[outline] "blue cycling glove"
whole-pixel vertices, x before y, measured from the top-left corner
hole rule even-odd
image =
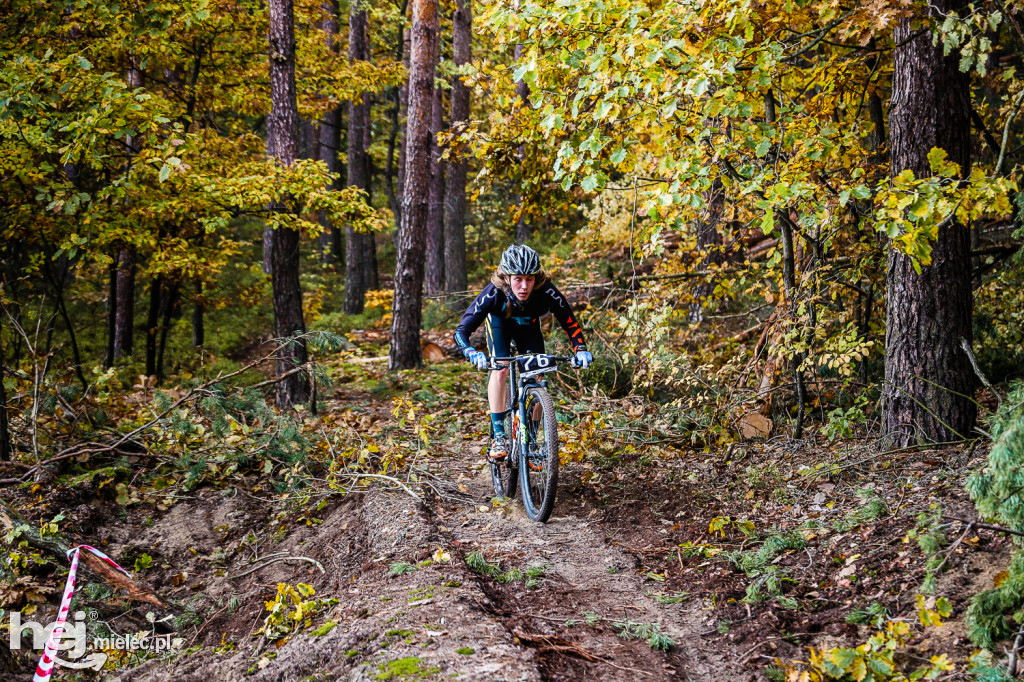
[[[589,364],[593,361],[593,356],[588,350],[578,350],[572,362],[573,366],[582,369],[586,369]]]
[[[471,347],[468,347],[463,351],[464,355],[469,361],[472,364],[478,369],[485,369],[487,365],[487,356],[482,352],[478,351]]]

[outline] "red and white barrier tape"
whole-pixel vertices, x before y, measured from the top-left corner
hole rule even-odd
[[[62,636],[74,590],[79,560],[80,550],[85,549],[89,551],[126,575],[130,577],[126,571],[104,553],[90,546],[81,545],[67,551],[71,561],[69,574],[54,627],[46,643],[44,652],[37,666],[36,672],[33,678],[33,682],[47,682],[51,675],[55,660],[57,648]]]

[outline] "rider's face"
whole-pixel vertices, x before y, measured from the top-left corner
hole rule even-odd
[[[527,300],[532,292],[535,282],[535,275],[510,275],[510,281],[512,290],[516,297],[521,301]]]

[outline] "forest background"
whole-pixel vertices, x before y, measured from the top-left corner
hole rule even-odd
[[[974,443],[992,451],[969,487],[984,521],[1024,533],[1019,511],[1024,289],[1021,120],[1024,14],[1015,2],[768,2],[495,1],[231,2],[218,0],[136,3],[6,1],[0,31],[0,459],[7,488],[24,490],[131,461],[145,476],[112,475],[119,503],[130,503],[135,485],[192,486],[213,478],[261,471],[286,489],[307,484],[300,469],[335,438],[316,426],[339,358],[371,357],[388,345],[388,371],[374,378],[371,396],[413,397],[437,379],[422,358],[428,339],[452,355],[448,331],[509,243],[529,242],[580,312],[597,362],[569,395],[615,400],[623,420],[647,413],[661,440],[614,440],[620,426],[585,410],[567,420],[566,460],[589,461],[613,440],[619,457],[672,458],[684,450],[720,453],[742,440],[764,439],[835,444],[859,439],[883,450]],[[1018,634],[1024,571],[1016,562],[972,620],[972,640],[988,650]],[[332,472],[341,460],[381,476],[402,467],[401,444],[388,449],[330,448]],[[39,555],[4,569],[10,583],[53,566]]]

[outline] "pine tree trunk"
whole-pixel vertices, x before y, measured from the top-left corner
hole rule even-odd
[[[426,248],[425,275],[425,291],[428,296],[435,296],[443,292],[445,267],[444,258],[444,210],[445,164],[441,158],[441,150],[437,143],[437,133],[443,130],[444,120],[444,111],[443,90],[435,87],[432,99],[431,134],[431,152],[429,198]]]
[[[446,177],[444,228],[445,242],[445,291],[450,292],[459,292],[467,290],[466,253],[465,237],[467,162],[461,155],[456,159],[449,160]],[[470,0],[457,0],[457,8],[453,15],[453,60],[456,67],[469,63],[471,59],[471,27],[472,17]],[[450,98],[450,124],[453,134],[468,123],[470,106],[468,88],[457,75],[453,80]]]
[[[269,25],[271,114],[268,124],[268,150],[280,165],[289,166],[296,160],[298,152],[298,117],[295,83],[295,48],[293,6],[291,0],[269,0]],[[305,331],[299,275],[300,263],[300,234],[296,229],[279,228],[272,231],[271,270],[276,338],[282,339]],[[278,407],[289,407],[306,399],[308,392],[308,381],[298,372],[278,382],[276,400]],[[306,342],[301,341],[285,346],[278,354],[276,371],[281,375],[307,362]],[[279,211],[284,207],[274,206]]]
[[[394,236],[394,243],[397,251],[401,228],[403,222],[401,214],[402,203],[404,199],[405,172],[407,156],[407,139],[409,92],[409,80],[405,79],[399,87],[399,121],[405,121],[406,123],[401,132],[398,157],[397,180],[397,187],[399,212],[396,216],[396,228]],[[403,63],[406,73],[410,73],[411,32],[407,30],[403,32],[405,44]]]
[[[362,93],[358,99],[349,103],[347,137],[347,186],[367,190],[366,130],[369,125],[369,111],[366,101],[366,93]],[[346,229],[346,249],[345,292],[343,309],[346,314],[358,314],[363,312],[369,265],[365,234],[357,233],[350,224]],[[367,15],[362,0],[353,0],[350,6],[348,55],[350,64],[368,59],[367,28]]]
[[[336,189],[343,187],[340,175],[342,169],[338,153],[340,146],[340,135],[342,114],[339,107],[325,113],[321,124],[318,141],[318,157],[327,167],[330,172],[337,173],[339,177],[332,186]],[[343,242],[340,228],[332,223],[321,213],[320,221],[325,231],[318,237],[318,255],[321,263],[328,264],[335,264],[341,261],[343,257]],[[335,20],[333,31],[337,32],[337,25]]]
[[[114,353],[115,360],[122,357],[131,356],[133,351],[134,320],[135,278],[136,265],[134,252],[129,249],[122,249],[118,256],[117,272]]]
[[[0,316],[0,461],[10,461],[11,455],[11,448],[8,421],[6,387],[4,383],[5,369],[5,359],[3,341],[3,320],[4,316]]]
[[[194,282],[194,293],[192,323],[192,344],[194,349],[202,349],[205,345],[205,306],[203,292],[203,283],[201,279]]]
[[[960,347],[961,340],[972,341],[972,303],[969,229],[951,220],[939,229],[930,265],[922,265],[918,275],[911,260],[890,245],[887,272],[887,315],[883,429],[897,446],[920,442],[946,442],[970,436],[976,417],[976,405],[971,401],[975,384],[968,358]],[[919,177],[930,176],[929,151],[936,147],[944,149],[966,177],[970,170],[969,75],[959,72],[957,51],[944,58],[942,45],[934,46],[929,32],[910,40],[916,28],[905,18],[895,29],[894,69],[890,123],[892,175],[909,168]],[[930,7],[936,18],[964,9],[963,0],[938,0]]]
[[[178,283],[173,283],[165,288],[160,305],[160,316],[159,341],[156,362],[156,373],[158,383],[165,377],[164,362],[167,339],[174,310],[179,300],[180,287]]]
[[[273,230],[269,227],[265,227],[263,231],[262,240],[262,249],[263,253],[262,262],[262,271],[269,276],[272,272],[272,254],[274,243]]]
[[[398,140],[401,133],[401,117],[404,113],[402,98],[402,86],[396,86],[390,90],[389,96],[392,101],[392,107],[389,115],[391,123],[384,175],[385,188],[396,225],[400,222],[400,202],[401,190],[398,175],[402,172],[400,158],[396,169],[396,156],[399,144]],[[395,59],[405,64],[407,52],[405,48],[406,34],[405,30],[399,30],[397,34]],[[407,5],[407,0],[402,5],[402,15],[404,16]]]
[[[514,198],[518,207],[519,215],[515,230],[516,241],[521,244],[525,243],[530,239],[532,230],[526,218],[526,212],[524,206],[524,198],[522,194],[522,177],[524,173],[526,154],[525,145],[519,145],[518,154],[520,165],[520,187]],[[529,106],[528,102],[530,93],[529,87],[524,80],[516,81],[515,91],[522,101],[522,106]],[[516,44],[514,51],[514,61],[517,65],[522,56],[524,45]]]
[[[368,93],[364,100],[365,113],[364,142],[363,146],[365,163],[365,190],[367,194],[367,201],[371,206],[373,202],[373,182],[374,168],[372,156],[369,151],[372,145],[372,109],[374,97]],[[364,233],[362,243],[365,253],[367,267],[364,273],[364,291],[379,289],[379,279],[375,235],[371,233]],[[368,60],[371,54],[371,46],[367,43],[366,53]]]
[[[113,355],[114,360],[133,355],[134,328],[135,281],[136,261],[134,250],[126,247],[120,250],[117,257],[116,292]],[[130,88],[134,89],[142,87],[143,82],[142,73],[138,67],[136,59],[131,57],[127,80]],[[128,136],[125,144],[130,166],[134,156],[138,154],[139,142],[135,136]]]
[[[160,307],[162,284],[162,277],[158,275],[153,278],[150,287],[150,292],[146,332],[145,357],[145,371],[147,376],[156,376],[157,345],[160,315]]]
[[[116,313],[118,308],[117,299],[117,274],[118,272],[116,260],[113,260],[108,268],[108,290],[106,332],[106,341],[104,355],[102,365],[105,369],[113,366],[115,355],[115,343]]]
[[[395,290],[389,354],[389,370],[415,368],[421,364],[420,336],[425,245],[428,215],[433,87],[438,50],[438,0],[413,0],[412,41],[410,53],[409,104],[407,130],[407,154],[403,191],[403,225],[400,233],[394,282]]]

